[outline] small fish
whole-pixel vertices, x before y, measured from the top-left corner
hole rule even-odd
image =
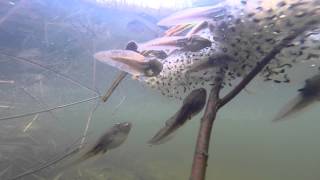
[[[293,115],[301,111],[317,101],[319,101],[320,99],[320,74],[318,74],[310,78],[305,81],[305,85],[302,89],[298,89],[299,94],[293,99],[285,106],[280,111],[276,116],[273,121],[278,121]]]
[[[165,126],[156,133],[156,135],[147,143],[154,145],[160,144],[166,142],[171,135],[179,128],[189,120],[196,115],[204,108],[206,101],[206,91],[204,88],[200,88],[193,91],[184,99],[182,107],[178,110],[178,112],[168,120],[166,121]]]
[[[136,52],[129,50],[111,50],[107,51],[102,51],[94,54],[94,58],[102,62],[117,68],[121,70],[131,74],[134,76],[141,76],[149,77],[156,76],[161,72],[163,67],[161,62],[155,58],[147,58],[144,56]]]

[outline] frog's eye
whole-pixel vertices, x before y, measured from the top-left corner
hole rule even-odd
[[[144,75],[148,77],[155,76],[159,75],[163,68],[163,64],[159,61],[157,59],[153,59],[149,61],[149,67],[145,70],[144,74],[145,73]]]

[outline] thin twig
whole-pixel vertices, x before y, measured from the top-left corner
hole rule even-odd
[[[32,99],[37,102],[37,103],[45,108],[49,108],[49,105],[44,102],[43,101],[43,100],[38,98],[34,96],[30,93],[29,93],[25,87],[22,87],[18,86],[19,90],[20,89],[27,95]],[[47,112],[56,120],[58,120],[58,118],[50,111]]]
[[[40,114],[36,114],[32,120],[27,124],[23,130],[23,132],[26,132],[30,127],[31,129],[32,124],[33,126],[34,121],[36,121],[38,119],[39,115]]]
[[[5,120],[13,119],[18,118],[34,115],[40,113],[48,112],[54,110],[63,108],[71,106],[82,103],[94,100],[100,97],[101,96],[96,96],[94,97],[93,97],[86,99],[74,102],[67,104],[62,105],[50,108],[38,111],[26,113],[18,115],[11,116],[2,118],[0,118],[0,121]]]
[[[114,110],[111,114],[112,117],[118,110],[121,106],[124,101],[125,101],[126,97],[127,96],[124,96],[119,103],[115,108]]]
[[[81,141],[79,147],[81,149],[86,139],[86,138],[90,124],[92,120],[93,113],[95,112],[99,105],[99,101],[98,100],[90,112],[87,120],[86,124]],[[97,89],[96,84],[96,59],[93,59],[92,70],[92,75],[93,75],[92,77],[93,85],[92,85],[94,89]],[[93,42],[92,43],[92,51],[95,51],[95,46]]]
[[[102,97],[102,101],[105,102],[107,101],[114,91],[118,86],[122,80],[126,77],[128,73],[127,73],[123,71],[121,71],[117,76],[115,80],[113,82],[111,86],[108,90],[106,94]]]
[[[93,108],[90,112],[88,118],[85,128],[81,141],[79,147],[79,149],[81,149],[84,143],[87,136],[88,131],[92,118],[94,112],[95,112],[99,105],[99,101],[97,101],[97,102]]]

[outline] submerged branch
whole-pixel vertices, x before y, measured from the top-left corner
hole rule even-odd
[[[217,85],[212,87],[212,89],[210,93],[205,112],[201,121],[200,129],[198,133],[197,143],[193,161],[192,168],[191,176],[190,180],[201,180],[205,179],[206,169],[208,157],[209,145],[211,133],[213,125],[219,106],[219,94],[221,86],[222,85]],[[221,79],[220,82],[221,84]]]
[[[205,179],[207,163],[209,146],[212,129],[214,120],[219,109],[229,102],[239,94],[265,67],[270,61],[276,57],[286,45],[290,43],[300,35],[309,29],[314,22],[310,22],[310,24],[308,24],[304,27],[296,30],[289,35],[283,39],[276,45],[273,48],[262,60],[258,62],[255,68],[251,70],[251,72],[232,90],[225,96],[221,99],[219,99],[220,84],[213,87],[210,94],[205,112],[202,119],[198,135],[196,147],[194,155],[192,169],[191,173],[190,180],[203,180]]]

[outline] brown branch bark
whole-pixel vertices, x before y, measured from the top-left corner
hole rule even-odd
[[[206,169],[207,164],[209,147],[210,137],[213,125],[219,106],[219,99],[220,85],[218,85],[213,87],[210,93],[205,112],[201,121],[200,129],[198,133],[196,148],[193,161],[192,168],[191,176],[190,180],[201,180],[205,179]]]
[[[276,45],[273,48],[256,66],[237,86],[224,97],[221,100],[219,97],[220,85],[217,85],[212,88],[204,114],[202,118],[197,140],[193,161],[191,173],[190,180],[203,180],[205,179],[207,164],[210,139],[214,121],[215,121],[216,115],[219,109],[229,102],[234,98],[257,76],[270,61],[276,57],[276,55],[280,53],[283,48],[295,39],[301,34],[305,32],[314,22],[309,22],[311,23],[304,27],[295,31],[282,40]]]

